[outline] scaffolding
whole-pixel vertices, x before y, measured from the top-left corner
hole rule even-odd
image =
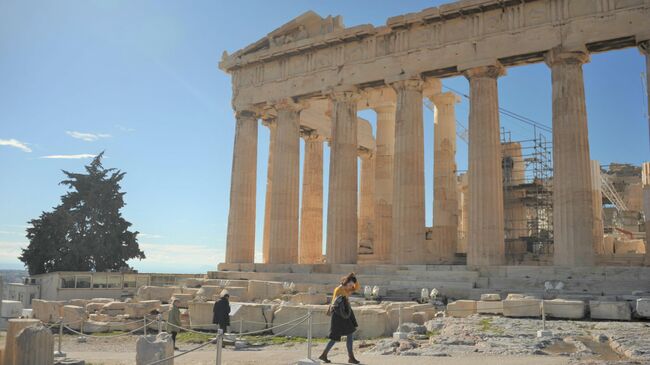
[[[502,161],[503,173],[505,224],[506,243],[510,252],[525,254],[523,253],[543,254],[551,252],[550,248],[553,242],[552,195],[552,143],[537,129],[533,127],[533,139],[512,141],[511,134],[502,128],[501,135],[503,157]],[[513,148],[519,150],[520,145],[520,152],[513,152]]]

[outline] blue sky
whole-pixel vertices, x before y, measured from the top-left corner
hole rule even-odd
[[[216,68],[222,52],[240,49],[309,9],[323,15],[342,15],[345,25],[384,24],[388,17],[439,5],[442,1],[189,1],[43,1],[1,0],[0,5],[0,189],[0,269],[22,267],[16,257],[27,242],[23,235],[27,221],[58,204],[65,189],[57,184],[63,177],[61,170],[81,171],[91,155],[106,150],[105,165],[127,171],[122,189],[127,193],[124,215],[142,233],[139,240],[149,259],[132,263],[142,271],[179,272],[203,272],[212,268],[224,258],[234,126],[229,76]],[[635,48],[593,55],[591,63],[584,66],[591,154],[603,164],[614,161],[638,164],[649,157],[648,128],[645,120],[646,104],[640,76],[645,70],[645,61]],[[500,106],[551,126],[551,88],[549,68],[542,64],[511,68],[499,81]],[[257,244],[260,249],[269,131],[259,127]],[[433,141],[432,113],[425,110],[427,202],[427,220],[431,220]],[[512,139],[531,138],[530,128],[503,116],[501,125],[512,132]],[[443,84],[463,92],[469,88],[465,78],[443,79]],[[459,140],[457,157],[460,170],[467,168],[466,145]],[[467,126],[467,100],[457,106],[457,119]],[[364,111],[359,114],[374,123],[374,112]]]

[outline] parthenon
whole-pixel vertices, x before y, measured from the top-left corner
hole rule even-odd
[[[236,125],[227,238],[226,264],[249,264],[255,261],[255,219],[264,220],[263,261],[267,264],[389,264],[398,265],[453,264],[457,253],[465,252],[468,267],[506,265],[507,217],[517,212],[512,209],[504,210],[504,179],[497,81],[512,66],[543,62],[550,68],[552,87],[552,218],[553,228],[552,263],[558,267],[595,266],[603,237],[598,164],[591,161],[582,67],[594,53],[636,46],[646,61],[646,75],[650,73],[650,0],[466,0],[391,18],[382,26],[363,25],[346,28],[339,16],[325,18],[308,11],[234,54],[224,53],[219,67],[231,75]],[[469,159],[465,193],[461,192],[456,166],[456,128],[455,107],[459,95],[441,89],[441,80],[462,74],[470,82]],[[259,122],[270,129],[268,171],[264,212],[256,212],[257,147]],[[424,144],[432,139],[423,133],[423,99],[435,105],[434,150],[434,187],[425,186]],[[650,203],[650,165],[643,165],[646,238]],[[425,189],[434,190],[434,222],[429,229],[425,220]],[[377,118],[375,135],[369,122],[357,116],[358,110],[373,109]],[[330,146],[329,176],[323,176],[324,142]],[[458,227],[467,225],[466,248],[462,248]],[[300,138],[304,139],[304,166],[300,167]],[[324,197],[324,178],[328,181],[327,203]],[[650,263],[650,250],[646,250],[646,263]],[[323,212],[327,204],[326,226]]]

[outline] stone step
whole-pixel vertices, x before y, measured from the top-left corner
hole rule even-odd
[[[328,284],[334,283],[339,281],[341,275],[335,274],[319,274],[281,273],[240,272],[227,271],[211,272],[210,277],[214,279],[226,279],[230,280],[237,279],[255,280],[278,281],[283,281],[306,282]],[[478,278],[478,274],[474,272],[438,271],[434,272],[424,272],[412,273],[408,275],[404,273],[389,275],[366,275],[360,274],[358,279],[362,280],[362,284],[370,281],[383,283],[395,279],[405,282],[419,281],[426,282],[443,282],[474,283]]]

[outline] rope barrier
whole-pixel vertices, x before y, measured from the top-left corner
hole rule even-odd
[[[186,351],[180,354],[169,357],[155,361],[146,365],[155,365],[174,359],[185,355],[198,350],[211,344],[217,342],[217,338],[215,338],[207,342],[196,347]]]
[[[75,334],[80,335],[85,337],[98,338],[113,338],[125,336],[130,335],[141,330],[143,330],[145,326],[142,326],[131,331],[123,333],[112,335],[99,335],[101,336],[95,335],[87,334],[76,331],[67,326],[63,327]]]
[[[301,323],[309,317],[309,315],[305,315],[303,316],[285,323],[281,324],[261,330],[247,332],[241,333],[228,333],[224,335],[233,335],[244,336],[257,334],[267,332],[274,329],[283,327],[292,324],[296,322],[301,321]],[[169,323],[167,324],[182,330],[199,334],[207,334],[205,335],[215,334],[212,332],[204,332],[198,331]],[[209,324],[213,326],[215,324]],[[207,326],[206,324],[202,326]],[[195,325],[198,326],[200,325]]]

